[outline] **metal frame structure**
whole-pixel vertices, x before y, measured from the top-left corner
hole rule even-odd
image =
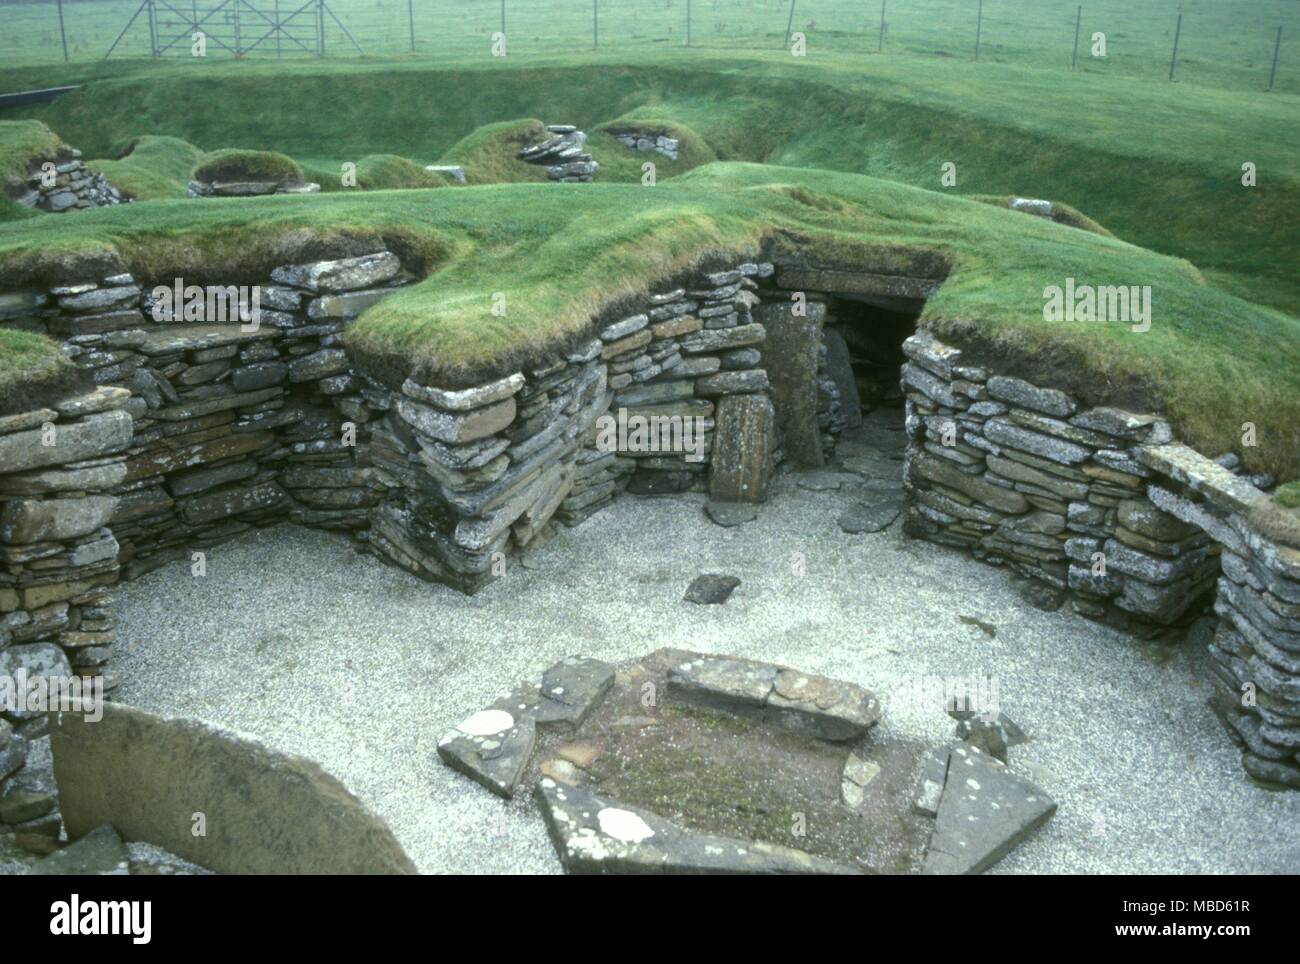
[[[274,0],[269,11],[249,0],[217,0],[214,6],[200,8],[198,0],[142,0],[105,55],[107,60],[143,13],[148,24],[151,57],[158,58],[177,51],[189,52],[195,32],[203,32],[206,42],[237,57],[255,53],[274,53],[278,58],[286,51],[324,56],[326,18],[331,18],[360,54],[365,53],[356,39],[324,0],[303,0],[300,6],[287,12],[281,12],[280,0]]]

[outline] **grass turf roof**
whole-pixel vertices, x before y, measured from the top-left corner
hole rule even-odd
[[[1075,206],[1129,241],[1193,260],[1217,283],[1247,299],[1300,312],[1294,224],[1300,208],[1300,99],[1291,94],[1229,91],[932,57],[877,57],[813,48],[807,58],[757,51],[743,57],[714,51],[671,49],[625,53],[585,52],[508,61],[440,56],[437,64],[417,58],[285,62],[107,63],[45,69],[42,80],[87,84],[49,105],[10,111],[8,116],[37,116],[89,153],[106,153],[124,134],[148,132],[178,136],[208,149],[242,143],[315,159],[328,143],[333,165],[380,151],[418,159],[435,158],[484,124],[501,118],[538,116],[575,123],[586,131],[641,110],[697,130],[720,158],[853,171],[938,189],[941,164],[958,164],[956,193],[1035,196]],[[1259,186],[1245,189],[1239,180],[1245,160],[1258,166]],[[0,71],[11,87],[33,83],[33,70]]]
[[[984,204],[857,175],[742,164],[712,164],[649,188],[620,184],[564,185],[509,184],[470,189],[226,200],[218,204],[172,201],[97,210],[49,223],[16,222],[0,226],[0,289],[51,278],[86,258],[118,259],[144,283],[167,282],[178,274],[189,280],[259,281],[276,263],[391,246],[424,278],[367,311],[350,330],[347,342],[363,361],[395,377],[418,367],[453,385],[508,370],[588,335],[594,322],[625,299],[712,256],[753,255],[767,242],[813,264],[886,268],[916,251],[941,253],[952,265],[951,275],[928,303],[922,320],[936,333],[997,361],[999,368],[1075,391],[1085,399],[1167,411],[1183,438],[1210,454],[1239,448],[1243,421],[1256,424],[1260,444],[1241,453],[1249,466],[1288,479],[1300,478],[1300,321],[1209,287],[1192,265],[1111,239]],[[1043,318],[1043,288],[1072,276],[1078,284],[1152,286],[1152,330],[1137,334],[1120,324],[1047,322]],[[491,313],[495,293],[506,297],[506,316]]]

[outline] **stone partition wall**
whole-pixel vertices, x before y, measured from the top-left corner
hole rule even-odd
[[[1219,689],[1215,704],[1244,751],[1244,765],[1253,776],[1275,785],[1300,788],[1300,550],[1293,521],[1250,480],[1174,441],[1169,425],[1159,417],[1106,407],[1085,408],[1068,394],[964,362],[962,352],[921,331],[906,341],[902,381],[907,394],[906,531],[916,537],[971,550],[978,558],[1001,564],[1068,597],[1073,610],[1083,615],[1127,625],[1169,626],[1204,611],[1211,601],[1220,621],[1211,648]]]
[[[684,286],[647,296],[637,312],[600,326],[592,339],[562,356],[489,383],[462,390],[450,390],[408,379],[394,398],[391,412],[373,431],[369,457],[385,479],[388,496],[372,515],[367,540],[378,553],[413,573],[473,592],[503,572],[508,553],[528,547],[554,519],[573,526],[611,502],[619,490],[645,494],[708,489],[716,499],[762,501],[776,454],[766,371],[760,368],[765,329],[751,319],[753,278],[772,269],[749,262],[731,270],[703,273]],[[608,427],[654,417],[685,419],[704,433],[698,462],[692,453],[609,443]]]
[[[82,159],[82,151],[65,147],[52,159],[35,161],[30,164],[26,183],[19,191],[15,199],[19,204],[51,213],[62,213],[129,202],[129,198],[125,196],[100,173],[88,169]],[[41,169],[45,163],[52,164],[53,180]]]

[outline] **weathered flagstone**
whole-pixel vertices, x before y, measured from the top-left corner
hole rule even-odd
[[[545,777],[538,784],[534,794],[561,862],[569,874],[639,873],[744,874],[853,874],[856,870],[792,848],[686,830],[645,809],[605,800],[586,790]]]
[[[894,522],[903,509],[904,501],[901,493],[886,496],[877,502],[859,502],[851,507],[839,517],[838,524],[843,531],[850,534],[872,533],[882,531]]]
[[[725,528],[735,527],[757,519],[758,509],[753,504],[736,502],[718,502],[710,501],[705,506],[705,513],[714,523]]]
[[[854,684],[771,664],[749,660],[688,654],[689,658],[675,665],[669,672],[667,691],[669,697],[680,702],[752,718],[759,718],[785,729],[832,741],[843,741],[862,737],[881,718],[880,704],[871,693]]]
[[[943,793],[939,803],[935,829],[930,841],[923,872],[927,874],[978,874],[995,864],[1050,817],[1056,811],[1056,803],[1039,788],[978,749],[968,746],[958,746],[951,749]]]
[[[532,754],[536,737],[536,725],[530,711],[517,717],[512,711],[494,706],[469,716],[453,730],[442,737],[437,748],[440,759],[447,765],[466,775],[494,793],[507,799],[513,796]]]
[[[611,664],[595,659],[572,656],[548,668],[543,675],[540,693],[541,697],[536,712],[538,725],[574,729],[581,725],[587,716],[614,684],[615,669]]]

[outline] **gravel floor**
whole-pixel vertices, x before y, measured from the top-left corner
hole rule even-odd
[[[120,699],[157,712],[209,719],[319,761],[385,818],[422,872],[559,872],[542,824],[527,799],[505,804],[436,761],[438,736],[522,678],[536,677],[556,659],[575,652],[618,662],[668,644],[776,661],[861,683],[882,697],[888,731],[937,743],[949,738],[953,724],[939,708],[903,698],[918,675],[987,675],[996,679],[1003,709],[1034,737],[1011,758],[1059,801],[1059,812],[1045,828],[996,868],[997,873],[1300,873],[1300,794],[1269,793],[1248,783],[1232,745],[1207,707],[1203,647],[1146,645],[1069,614],[1030,610],[1010,589],[1006,573],[948,550],[903,539],[898,526],[874,535],[846,536],[835,523],[850,494],[804,491],[786,474],[756,522],[722,530],[704,518],[702,497],[626,498],[570,531],[472,599],[424,582],[354,551],[343,537],[286,527],[257,532],[209,552],[207,577],[191,578],[188,566],[171,566],[118,588]],[[680,601],[689,580],[703,572],[731,573],[744,580],[727,605],[703,608]],[[963,615],[996,625],[992,639]]]

